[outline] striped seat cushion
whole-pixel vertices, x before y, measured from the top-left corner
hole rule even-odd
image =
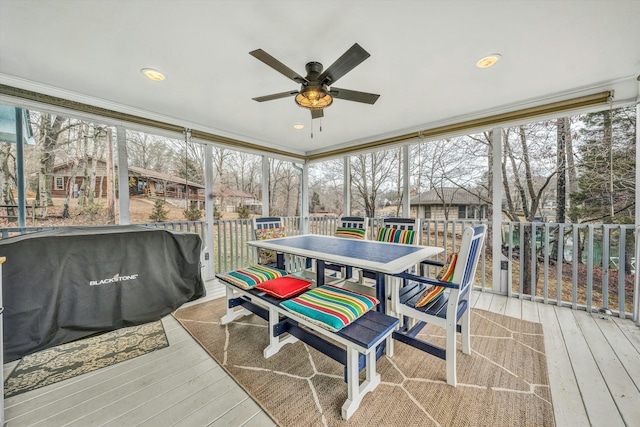
[[[227,282],[235,285],[243,289],[250,289],[263,282],[288,275],[286,271],[262,265],[254,265],[249,267],[217,275],[218,278]]]
[[[404,230],[393,228],[381,228],[378,233],[377,241],[384,242],[410,244],[414,243],[415,234],[415,230]]]
[[[437,299],[445,290],[445,288],[441,286],[431,286],[424,291],[416,303],[416,307],[422,307]],[[448,258],[447,263],[440,270],[436,278],[438,280],[448,282],[452,281],[453,274],[458,256],[458,252],[451,254]]]
[[[361,228],[338,227],[335,233],[335,236],[338,237],[358,239],[365,239],[365,230]]]
[[[352,322],[377,305],[379,301],[373,297],[330,285],[325,285],[308,291],[297,297],[280,303],[284,308],[317,325],[334,332],[338,331]]]

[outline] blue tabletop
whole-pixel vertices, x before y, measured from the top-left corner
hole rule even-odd
[[[330,254],[345,257],[366,259],[375,262],[385,264],[407,255],[417,252],[422,249],[420,246],[393,244],[380,244],[380,242],[342,238],[337,239],[324,236],[314,235],[304,235],[298,236],[294,239],[273,239],[269,243],[289,248],[294,248],[312,250],[316,252]]]

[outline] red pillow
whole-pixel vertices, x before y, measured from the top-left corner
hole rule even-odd
[[[283,299],[292,297],[306,290],[313,282],[290,276],[284,276],[263,282],[257,285],[256,288],[272,296]]]

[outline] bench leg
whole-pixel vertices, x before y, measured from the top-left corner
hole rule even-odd
[[[224,325],[229,323],[237,319],[246,315],[252,314],[252,312],[244,308],[238,310],[234,310],[234,308],[229,307],[229,301],[234,298],[234,292],[230,287],[226,287],[226,296],[227,304],[226,313],[221,319],[221,324]]]
[[[347,381],[348,397],[342,407],[342,416],[345,420],[349,419],[358,408],[365,394],[374,390],[380,382],[380,376],[376,371],[376,351],[370,351],[366,356],[366,379],[361,385],[359,381],[358,351],[352,348],[347,348]]]
[[[270,342],[268,346],[263,350],[263,354],[265,358],[269,358],[278,352],[281,348],[287,344],[291,343],[295,343],[298,339],[291,335],[281,340],[280,335],[276,336],[274,330],[276,325],[279,321],[279,314],[274,308],[270,307],[269,310],[269,332]]]

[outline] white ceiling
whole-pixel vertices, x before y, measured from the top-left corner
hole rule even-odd
[[[637,77],[640,72],[640,0],[564,0],[372,1],[154,0],[0,0],[0,83],[180,125],[298,154],[312,154],[450,123],[615,88],[616,101],[631,101],[639,95]],[[357,41],[372,56],[339,80],[338,87],[381,94],[375,106],[337,99],[325,110],[320,134],[318,120],[314,120],[314,139],[310,139],[311,113],[297,106],[292,97],[260,103],[251,98],[295,89],[299,86],[247,53],[260,47],[304,77],[306,62],[319,61],[327,67]],[[503,59],[492,69],[478,70],[474,63],[486,54],[500,53]],[[141,75],[140,68],[155,67],[169,76],[163,83],[152,82]],[[293,129],[295,122],[306,125],[302,131]]]

